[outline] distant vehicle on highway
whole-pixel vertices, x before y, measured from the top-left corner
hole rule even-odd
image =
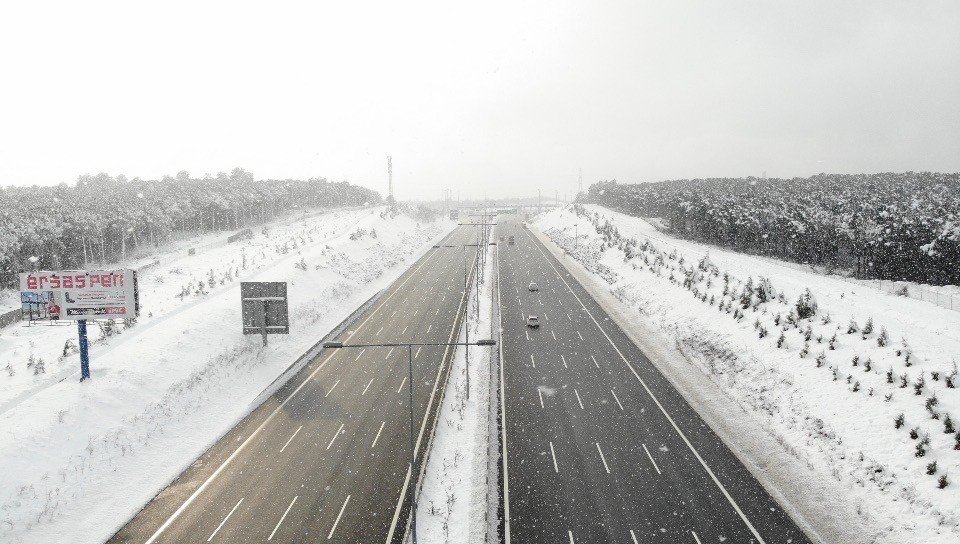
[[[530,315],[527,319],[527,326],[533,328],[539,328],[539,320],[537,316],[535,315]]]
[[[532,292],[536,292],[540,290],[539,289],[538,285],[534,282],[530,282],[529,287],[528,285],[528,290]]]
[[[508,239],[508,245],[515,245],[515,240],[513,235],[510,235]]]

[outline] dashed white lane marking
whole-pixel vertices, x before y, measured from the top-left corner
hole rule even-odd
[[[571,544],[575,544],[574,538],[571,530],[568,530],[569,543]]]
[[[568,368],[568,366],[564,356],[561,353],[561,359],[564,367],[567,368]]]
[[[652,464],[658,474],[662,474],[654,459],[647,448],[646,444],[642,444],[643,448]]]
[[[295,496],[281,518],[280,519],[274,529],[269,536],[267,540],[271,540],[279,528],[292,507],[297,500],[299,496]]]
[[[329,450],[332,446],[336,439],[340,434],[344,428],[345,424],[341,424],[341,425],[330,441],[326,447],[326,450]]]
[[[365,348],[362,348],[355,359],[355,362],[358,361],[363,354],[365,350]]]
[[[210,542],[219,531],[226,523],[227,521],[233,514],[243,501],[245,499],[241,498],[217,527],[206,541]]]
[[[550,449],[554,467],[556,473],[559,473],[559,471],[556,457],[554,447],[551,440],[550,440],[549,445]]]
[[[397,312],[397,310],[394,310],[391,314],[391,319]]]
[[[432,322],[428,327],[428,328],[426,332],[426,334],[429,334],[432,328]]]
[[[419,346],[414,356],[414,358],[416,358],[418,357],[420,352],[422,348],[422,346]]]
[[[526,338],[529,342],[530,338],[529,333],[526,329],[525,331]]]
[[[348,495],[345,500],[333,525],[328,535],[327,540],[332,539],[341,518],[352,495]]]
[[[538,387],[538,393],[539,399],[541,406],[542,409],[545,409],[542,393]]]
[[[600,445],[597,441],[596,446],[602,462],[606,472],[609,474],[610,473],[610,469],[606,461]]]
[[[419,310],[419,308],[418,308],[414,311],[413,316],[416,316],[418,314]]]
[[[407,377],[404,377],[397,391],[398,395],[401,392],[407,379]]]
[[[580,340],[584,340],[579,330],[576,330],[577,334],[580,339]]]
[[[291,436],[286,442],[283,446],[280,451],[281,454],[293,439],[300,431],[303,427],[301,424],[298,428]]]
[[[406,330],[407,330],[408,326],[405,326],[401,333],[401,335],[405,334]]]
[[[639,543],[635,534],[633,530],[630,530],[630,533],[633,544],[639,544]]]
[[[533,354],[530,355],[531,363],[533,368],[536,369],[536,367],[534,358]]]
[[[439,313],[439,310],[441,309],[437,308],[435,314],[436,315],[440,314]]]
[[[694,538],[695,542],[698,544],[702,544],[700,540],[695,532],[691,530],[691,533]]]
[[[579,405],[582,410],[585,409],[581,398],[577,390],[575,389],[574,388],[574,392],[577,399]]]
[[[596,367],[597,368],[599,369],[600,367],[597,361],[594,356],[591,355],[591,358],[594,363]]]
[[[391,347],[386,356],[385,359],[389,359],[390,355],[391,355],[395,348]]]
[[[384,327],[381,327],[377,332],[375,335],[375,336],[379,336],[382,331]]]
[[[613,389],[611,392],[620,409],[621,409],[623,412],[624,408],[620,400]]]
[[[330,395],[340,382],[339,378],[327,392],[324,396],[324,398],[328,397]]]
[[[362,392],[361,395],[362,396],[365,394],[371,385],[374,379],[372,377]]]
[[[554,330],[551,329],[551,334],[553,337],[554,341],[558,340],[555,334]]]

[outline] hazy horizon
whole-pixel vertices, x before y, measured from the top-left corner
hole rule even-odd
[[[960,4],[953,2],[877,2],[781,4],[739,2],[494,3],[476,7],[436,3],[321,6],[289,3],[261,7],[172,3],[153,10],[125,4],[13,6],[0,26],[0,71],[7,81],[0,104],[0,185],[52,185],[103,172],[153,180],[185,170],[196,178],[241,166],[259,179],[324,177],[386,191],[386,155],[393,156],[395,193],[399,199],[436,199],[445,188],[464,198],[573,194],[582,168],[584,186],[604,178],[624,183],[710,177],[804,177],[816,174],[960,170]]]

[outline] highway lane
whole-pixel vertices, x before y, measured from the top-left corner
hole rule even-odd
[[[357,348],[324,351],[276,393],[222,438],[186,472],[138,513],[110,542],[289,542],[318,541],[341,542],[399,542],[407,528],[406,486],[410,485],[407,351],[403,348]],[[335,340],[346,343],[447,342],[456,335],[464,307],[464,258],[472,263],[475,253],[456,249],[432,249],[397,280],[372,309],[357,318],[356,324]],[[440,346],[413,349],[418,468],[419,474],[442,391],[452,350]],[[459,226],[444,240],[444,244],[476,243],[475,230]]]
[[[793,521],[575,279],[557,261],[516,219],[501,216],[496,234],[515,237],[516,245],[501,244],[498,255],[503,361],[504,502],[507,542],[622,543],[670,542],[699,544],[709,542],[809,542]],[[528,329],[523,320],[532,313],[541,319],[540,329]],[[539,292],[527,291],[531,280],[539,284]]]

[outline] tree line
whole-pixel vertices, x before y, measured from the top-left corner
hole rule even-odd
[[[823,266],[830,270],[846,270],[862,278],[910,281],[940,285],[960,283],[960,174],[906,172],[850,175],[825,174],[793,179],[719,178],[668,181],[638,184],[619,184],[614,180],[597,182],[580,198],[630,215],[662,218],[673,235],[745,252]]]
[[[286,211],[304,208],[346,206],[380,203],[381,197],[375,191],[344,182],[330,182],[322,178],[273,180],[255,180],[252,174],[237,167],[230,174],[220,173],[215,177],[193,178],[185,171],[159,180],[128,179],[122,175],[114,177],[104,174],[81,176],[75,184],[61,184],[54,187],[0,187],[0,283],[7,287],[16,284],[17,272],[34,269],[77,269],[93,263],[105,264],[125,257],[128,252],[146,244],[157,246],[178,233],[233,230],[269,221]]]

